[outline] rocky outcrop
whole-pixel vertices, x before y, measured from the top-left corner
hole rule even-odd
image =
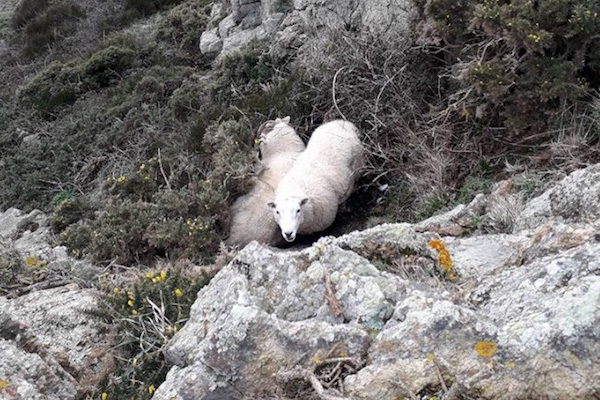
[[[480,226],[505,196],[509,205],[517,198],[506,181],[497,187],[492,195],[479,197],[469,205],[415,225],[389,224],[335,238],[323,238],[309,248],[296,251],[275,250],[251,243],[200,292],[187,325],[167,344],[166,357],[176,365],[156,392],[154,399],[247,399],[254,398],[377,399],[418,398],[434,394],[443,398],[520,399],[544,398],[561,399],[588,399],[600,396],[600,268],[598,233],[600,187],[596,178],[600,165],[573,173],[543,195],[513,210],[516,219],[496,230]]]
[[[112,345],[110,335],[100,323],[85,312],[96,308],[97,298],[95,290],[83,288],[75,282],[83,283],[88,275],[98,273],[90,263],[70,259],[64,247],[53,247],[50,243],[50,234],[45,215],[37,210],[25,215],[17,209],[11,208],[0,215],[0,399],[76,399],[93,390],[112,368],[113,360],[109,350]]]
[[[215,3],[211,15],[211,27],[201,34],[200,48],[202,53],[215,55],[231,53],[253,40],[269,39],[272,43],[279,43],[280,47],[298,47],[306,44],[310,37],[309,30],[325,26],[330,28],[341,27],[352,27],[361,32],[371,32],[376,34],[397,35],[406,34],[411,13],[410,2],[403,0],[361,0],[357,1],[291,0],[232,0],[222,3]]]

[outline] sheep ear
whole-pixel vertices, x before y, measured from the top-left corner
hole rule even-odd
[[[269,202],[267,205],[272,209],[276,208],[276,206],[274,202]]]
[[[300,206],[304,206],[308,201],[309,199],[307,198],[305,198],[300,201]]]
[[[281,122],[283,122],[287,124],[289,124],[290,120],[290,116],[288,116],[284,117],[282,120],[281,118]]]

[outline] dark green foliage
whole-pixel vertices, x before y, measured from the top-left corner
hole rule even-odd
[[[600,31],[600,3],[593,0],[504,1],[499,0],[461,1],[435,0],[419,4],[426,22],[422,24],[421,39],[444,49],[445,61],[450,64],[460,84],[455,93],[449,93],[449,98],[459,103],[452,104],[464,119],[475,118],[485,126],[506,128],[509,139],[548,128],[565,108],[586,96],[590,88],[598,89],[600,69],[600,38],[594,34]]]
[[[95,53],[90,57],[78,63],[66,63],[54,62],[34,77],[24,89],[23,93],[32,103],[36,109],[47,115],[65,106],[73,104],[81,94],[104,87],[122,78],[120,74],[130,66],[134,59],[134,52],[130,49],[111,46]]]
[[[5,295],[11,292],[14,286],[19,284],[23,276],[31,275],[31,269],[23,261],[20,254],[15,249],[7,249],[3,247],[0,247],[0,294]]]
[[[62,231],[71,225],[86,218],[93,218],[95,209],[96,208],[91,200],[80,196],[74,197],[70,196],[54,206],[54,210],[49,219],[49,223],[53,230],[58,232]]]
[[[23,0],[19,2],[19,3],[12,16],[11,21],[12,26],[16,29],[21,28],[38,15],[40,11],[47,9],[51,1],[47,0]]]
[[[118,18],[120,26],[126,24],[138,19],[152,15],[160,11],[181,3],[184,0],[125,0],[125,9],[122,15]]]
[[[95,260],[108,261],[115,259],[124,264],[151,262],[156,256],[184,257],[199,261],[209,261],[217,251],[220,240],[225,236],[229,218],[227,205],[238,195],[247,191],[254,158],[253,141],[253,132],[236,121],[227,121],[217,125],[211,125],[206,136],[202,141],[201,158],[196,158],[197,170],[190,175],[190,160],[180,159],[167,148],[160,158],[154,157],[138,165],[136,170],[124,175],[110,176],[105,179],[103,195],[104,201],[99,203],[85,197],[64,201],[54,212],[51,219],[53,227],[59,233],[59,241],[71,249],[78,256],[92,256]],[[89,207],[95,207],[97,212],[89,212]]]
[[[22,0],[12,18],[12,24],[14,28],[20,30],[25,41],[25,45],[23,51],[24,55],[28,57],[34,56],[47,46],[62,38],[75,32],[74,25],[75,21],[85,16],[83,9],[74,2],[67,0],[57,1],[51,2],[47,0]]]
[[[201,33],[205,30],[210,14],[210,1],[206,0],[200,0],[192,2],[185,2],[171,9],[162,17],[158,20],[156,37],[160,41],[168,44],[173,50],[169,52],[169,56],[173,55],[180,63],[189,63],[197,65],[202,65],[205,61],[199,50],[199,45]]]
[[[107,393],[109,399],[150,399],[154,388],[158,387],[164,380],[171,366],[165,360],[162,350],[167,341],[184,325],[188,318],[190,307],[196,299],[197,292],[209,282],[212,276],[204,273],[191,273],[181,266],[141,273],[131,282],[119,286],[105,285],[101,288],[103,292],[100,308],[93,313],[104,318],[106,323],[116,327],[117,335],[123,341],[119,343],[120,355],[116,370],[100,386],[92,398],[100,398],[101,393]],[[155,318],[157,311],[150,302],[154,304],[162,310],[159,318]]]

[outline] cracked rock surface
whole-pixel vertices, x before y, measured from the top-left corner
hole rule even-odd
[[[479,399],[589,399],[600,394],[600,244],[596,229],[600,216],[597,210],[600,188],[595,177],[600,167],[595,166],[573,173],[543,195],[526,203],[511,232],[486,234],[477,229],[468,234],[465,216],[486,214],[485,198],[422,224],[386,224],[337,238],[325,237],[303,251],[278,250],[251,243],[199,293],[187,325],[167,344],[166,357],[176,365],[156,392],[154,399],[248,399],[283,393],[291,397],[295,393],[281,377],[294,371],[305,371],[303,388],[314,398],[337,398],[390,400],[422,394],[443,384]],[[310,375],[319,377],[320,366],[327,360],[353,360],[359,367],[337,375],[336,385],[328,385],[325,379],[311,386]],[[443,270],[435,241],[440,239],[452,260],[452,275]],[[460,225],[460,236],[439,236],[438,232],[453,232]],[[579,198],[576,210],[571,206],[571,198]]]

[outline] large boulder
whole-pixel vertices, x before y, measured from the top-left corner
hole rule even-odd
[[[268,39],[273,43],[278,43],[277,47],[295,47],[306,44],[309,39],[308,31],[325,26],[331,28],[352,26],[358,31],[391,36],[406,35],[409,28],[409,21],[412,16],[411,2],[404,0],[363,0],[357,1],[329,0],[231,0],[224,4],[216,3],[213,7],[209,29],[202,34],[200,42],[201,53],[213,55],[227,54],[239,49],[254,39]]]
[[[464,396],[486,399],[588,399],[600,395],[600,295],[600,244],[596,228],[600,216],[596,211],[600,188],[594,179],[598,165],[570,175],[545,194],[514,210],[518,219],[503,227],[512,231],[487,233],[468,220],[484,220],[501,195],[509,196],[508,184],[486,198],[478,197],[474,203],[416,225],[388,224],[336,238],[323,238],[305,250],[275,250],[251,243],[200,292],[187,325],[169,342],[165,354],[175,365],[155,394],[155,399],[231,399],[281,397],[391,400],[437,394],[452,398]],[[544,211],[540,209],[536,204],[548,204]]]
[[[85,283],[87,276],[98,273],[97,269],[87,262],[70,258],[65,248],[51,245],[51,235],[46,216],[38,210],[26,214],[15,208],[11,208],[0,214],[0,310],[0,399],[53,399],[62,400],[82,398],[86,393],[91,393],[113,368],[113,359],[110,350],[114,343],[110,332],[87,312],[97,309],[98,296],[95,290],[79,286],[76,282]]]

